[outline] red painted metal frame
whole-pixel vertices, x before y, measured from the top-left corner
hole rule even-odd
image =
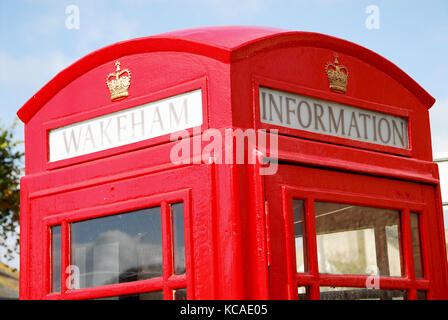
[[[297,286],[304,286],[308,288],[308,294],[310,299],[320,299],[319,286],[365,287],[368,276],[319,274],[318,268],[314,208],[314,201],[325,201],[384,208],[397,210],[401,212],[401,224],[402,268],[404,272],[402,277],[380,277],[380,289],[400,289],[408,291],[408,299],[417,299],[417,290],[426,290],[428,299],[437,297],[441,298],[440,294],[445,290],[443,283],[433,290],[435,286],[433,278],[441,276],[436,273],[438,261],[429,259],[429,253],[435,254],[434,249],[428,245],[428,234],[433,232],[433,226],[428,224],[428,217],[433,215],[426,204],[428,200],[426,196],[416,201],[397,200],[392,196],[385,198],[379,198],[364,192],[359,194],[355,187],[352,192],[327,189],[317,186],[323,182],[316,182],[316,187],[300,187],[301,176],[298,172],[299,168],[306,174],[306,170],[317,170],[304,167],[291,166],[281,171],[283,178],[273,177],[266,177],[268,194],[267,195],[268,202],[281,200],[281,212],[274,213],[278,206],[271,207],[270,211],[271,219],[279,219],[280,214],[284,222],[285,245],[286,251],[285,260],[287,270],[288,286],[287,295],[283,298],[292,299],[297,299]],[[293,227],[292,204],[292,199],[300,199],[305,201],[305,221],[304,242],[307,247],[307,258],[309,265],[308,272],[302,273],[297,273]],[[424,278],[420,279],[415,277],[410,223],[409,212],[419,213],[420,237]],[[278,235],[273,234],[271,238],[277,239]],[[372,189],[379,188],[375,185],[370,185]],[[273,192],[282,196],[272,196]],[[404,194],[407,190],[401,190]],[[276,281],[275,277],[270,281]],[[435,295],[433,291],[438,291]]]

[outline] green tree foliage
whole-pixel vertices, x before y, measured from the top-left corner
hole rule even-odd
[[[15,127],[19,124],[17,119],[13,125],[8,128],[2,128],[0,125],[0,246],[7,248],[6,254],[3,258],[10,260],[18,253],[19,245],[19,227],[20,197],[19,182],[23,164],[22,160],[24,152],[17,150],[17,146],[24,142],[15,140],[13,135]],[[7,245],[8,238],[17,238],[12,248]]]

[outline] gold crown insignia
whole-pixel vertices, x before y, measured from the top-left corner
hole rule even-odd
[[[111,73],[107,76],[106,81],[108,87],[111,95],[111,100],[113,101],[117,100],[122,99],[128,96],[128,89],[130,85],[131,74],[129,70],[125,69],[121,70],[120,67],[120,61],[115,61],[116,71],[113,73]]]
[[[345,93],[346,91],[348,76],[349,73],[347,68],[343,65],[339,65],[338,56],[336,53],[334,63],[328,62],[325,67],[325,70],[329,80],[330,84],[330,89],[337,92],[341,93]]]

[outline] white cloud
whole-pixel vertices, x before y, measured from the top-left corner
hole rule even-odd
[[[272,0],[229,0],[225,1],[219,0],[190,0],[193,6],[195,4],[205,5],[210,7],[214,9],[221,15],[228,18],[239,16],[243,13],[249,13],[253,14],[258,12],[265,7],[266,7],[269,2],[272,2]]]
[[[70,16],[66,11],[66,7],[72,3],[68,2],[62,2],[52,6],[49,4],[45,11],[31,19],[23,22],[20,27],[20,34],[22,42],[29,47],[33,47],[33,52],[45,50],[50,46],[58,46],[65,45],[69,48],[74,48],[74,53],[80,57],[85,55],[95,50],[115,42],[121,41],[136,37],[142,22],[138,20],[126,15],[126,10],[123,11],[119,8],[123,6],[130,7],[137,7],[136,10],[143,10],[143,5],[148,6],[151,2],[140,0],[133,0],[123,1],[113,4],[109,1],[102,0],[88,1],[82,1],[80,0],[73,3],[79,8],[80,25],[80,29],[69,30],[66,26],[66,21]],[[152,0],[153,3],[161,0]]]
[[[4,51],[0,51],[0,70],[3,70],[0,74],[0,84],[5,85],[17,85],[30,86],[38,88],[42,86],[58,73],[72,63],[74,59],[67,57],[60,50],[56,50],[51,52],[43,54],[42,56],[34,55],[27,55],[20,57],[11,56],[10,54]]]
[[[141,26],[141,21],[127,17],[125,14],[119,11],[112,11],[106,14],[101,12],[101,7],[98,6],[100,2],[93,1],[88,3],[83,3],[80,7],[80,29],[76,31],[72,31],[64,30],[64,32],[75,32],[79,34],[74,38],[76,51],[78,55],[83,56],[93,51],[116,42],[122,41],[138,37]]]
[[[81,26],[81,31],[83,34],[82,38],[82,43],[86,45],[93,45],[95,46],[99,43],[103,44],[126,40],[134,37],[137,33],[139,25],[138,21],[126,18],[122,13],[113,13],[107,16],[91,17],[90,23],[84,22]]]

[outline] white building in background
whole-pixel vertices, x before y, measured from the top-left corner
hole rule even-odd
[[[442,200],[444,217],[445,229],[445,235],[447,246],[447,252],[448,250],[448,152],[444,152],[440,153],[434,153],[434,161],[438,164],[440,177],[441,187]]]
[[[19,272],[0,262],[0,300],[18,299],[19,295]]]

